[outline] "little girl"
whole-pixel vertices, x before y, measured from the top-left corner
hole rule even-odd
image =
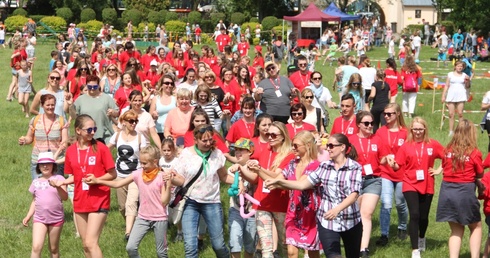
[[[172,137],[168,137],[162,140],[161,149],[162,156],[159,161],[159,166],[163,169],[169,169],[173,168],[177,160],[176,158],[177,156],[177,150],[174,141]]]
[[[36,172],[42,176],[33,180],[29,189],[33,196],[33,200],[26,216],[22,222],[26,228],[30,220],[34,215],[33,226],[33,236],[31,257],[41,257],[42,250],[44,245],[44,241],[47,233],[49,241],[49,249],[51,256],[55,258],[60,257],[59,252],[59,242],[64,220],[64,214],[62,201],[67,200],[68,196],[65,186],[55,187],[50,187],[50,180],[65,180],[62,176],[53,174],[58,169],[52,152],[44,152],[39,154],[36,168]]]
[[[139,190],[140,200],[146,200],[140,203],[137,217],[130,234],[126,248],[129,257],[140,257],[138,251],[138,247],[141,241],[151,228],[154,232],[157,254],[158,258],[167,257],[167,239],[166,239],[168,224],[167,206],[170,200],[170,193],[171,185],[170,180],[165,181],[161,170],[158,164],[160,157],[160,150],[154,146],[147,146],[140,150],[140,156],[139,158],[142,169],[138,169],[121,180],[113,181],[102,180],[92,175],[87,175],[86,184],[100,184],[115,188],[119,188],[134,182]]]
[[[22,110],[24,114],[25,112],[25,117],[29,117],[29,96],[32,90],[32,73],[30,69],[29,71],[28,65],[26,60],[22,60],[20,63],[21,68],[18,72],[17,74],[18,92],[18,103],[22,106]]]

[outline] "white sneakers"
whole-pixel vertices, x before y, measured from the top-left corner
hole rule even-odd
[[[419,236],[418,241],[418,245],[420,253],[421,252],[425,251],[426,247],[426,238],[420,238]]]
[[[418,250],[413,250],[412,252],[412,256],[410,257],[415,258],[421,258],[420,251]]]

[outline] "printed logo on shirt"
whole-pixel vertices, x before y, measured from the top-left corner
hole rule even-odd
[[[354,128],[353,127],[349,127],[348,129],[348,133],[346,134],[353,134],[354,130]]]
[[[375,152],[377,152],[377,145],[375,144],[371,144],[371,149]]]
[[[429,156],[432,156],[433,152],[433,148],[427,148],[427,152]]]
[[[88,161],[89,165],[95,165],[96,161],[96,157],[94,156],[90,156],[92,157],[89,157]]]
[[[398,139],[398,146],[402,146],[404,143],[404,139]]]

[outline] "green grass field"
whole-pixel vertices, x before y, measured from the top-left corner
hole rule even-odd
[[[31,146],[18,146],[17,139],[27,131],[29,119],[25,118],[21,111],[21,106],[14,101],[8,103],[5,99],[11,79],[9,60],[12,50],[0,48],[0,63],[5,68],[0,70],[0,75],[2,86],[2,99],[0,99],[0,117],[4,118],[0,126],[0,148],[3,152],[0,156],[0,212],[0,257],[29,257],[31,248],[31,227],[26,228],[22,226],[22,220],[27,212],[32,198],[28,191],[31,180],[29,170],[29,165]],[[101,249],[106,257],[126,257],[124,234],[124,221],[117,208],[117,202],[113,193],[113,200],[107,222],[100,240]],[[445,223],[435,223],[435,217],[439,187],[441,180],[440,175],[436,181],[436,195],[432,205],[429,228],[427,234],[427,249],[422,257],[448,257],[447,239],[450,233],[449,226]],[[428,121],[430,128],[429,135],[446,145],[448,141],[447,119],[444,127],[440,131],[441,112],[432,113],[432,91],[422,90],[417,99],[416,115],[422,116]],[[388,246],[382,248],[376,247],[374,243],[380,235],[379,224],[379,208],[373,218],[373,229],[370,248],[372,257],[397,257],[402,258],[411,256],[411,250],[409,240],[402,241],[392,238]],[[62,257],[83,257],[82,247],[80,239],[75,238],[75,231],[72,216],[72,208],[70,202],[65,202],[66,221],[61,238],[60,251]],[[34,85],[36,89],[41,89],[46,83],[50,53],[54,48],[53,42],[38,43],[36,50],[37,59],[34,70]],[[490,70],[490,63],[476,63],[476,77],[472,83],[473,101],[465,105],[465,110],[479,110],[483,94],[487,91],[488,79],[482,76]],[[445,81],[444,76],[453,69],[450,63],[448,67],[436,68],[436,63],[429,61],[429,57],[436,57],[436,50],[424,46],[420,58],[425,78],[431,81],[433,75],[439,76],[439,81]],[[149,234],[140,245],[140,253],[142,257],[155,257],[153,235]],[[384,61],[387,57],[387,49],[380,47],[367,53],[375,66],[381,59],[381,65],[384,69]],[[334,66],[322,66],[320,60],[317,64],[317,70],[321,71],[324,76],[324,84],[330,86],[333,79]],[[184,253],[183,243],[169,243],[169,257],[182,257]],[[486,158],[488,139],[486,134],[479,134],[479,147]],[[461,257],[469,257],[468,234],[466,232],[461,251]],[[464,115],[477,125],[481,120],[483,113],[469,113]],[[391,236],[396,236],[397,209],[393,209],[391,231]],[[214,252],[206,240],[206,249],[199,257],[214,257]],[[228,208],[227,186],[222,188],[222,203]],[[440,102],[441,91],[437,91],[435,109],[440,110],[442,106]],[[338,110],[331,110],[329,115],[332,119],[338,116]],[[175,232],[172,228],[168,234],[169,240],[173,239]],[[43,252],[43,257],[49,256],[46,245]],[[330,89],[335,101],[338,102],[338,96]],[[484,224],[483,236],[487,235],[487,228]],[[398,100],[401,105],[401,93]],[[227,225],[223,231],[227,232]],[[225,222],[227,217],[225,213]]]

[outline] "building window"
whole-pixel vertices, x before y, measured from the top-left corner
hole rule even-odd
[[[415,18],[421,18],[421,10],[415,10]]]

